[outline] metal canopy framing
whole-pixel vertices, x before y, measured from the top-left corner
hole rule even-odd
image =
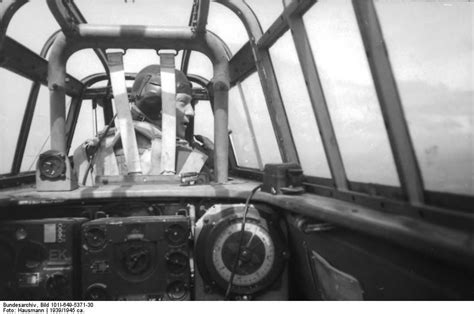
[[[353,0],[353,5],[373,78],[382,113],[387,130],[394,158],[402,188],[411,204],[418,205],[424,203],[424,192],[423,183],[420,171],[404,114],[403,109],[384,41],[382,32],[375,9],[374,4],[372,0]]]
[[[276,136],[282,159],[285,162],[299,162],[298,156],[284,106],[281,97],[268,50],[258,48],[257,43],[263,35],[262,29],[255,14],[248,5],[248,4],[241,0],[215,0],[215,2],[222,4],[234,12],[244,24],[249,37],[249,42],[252,49],[254,61],[257,69],[264,93],[273,128]]]
[[[307,88],[318,125],[327,159],[336,188],[340,190],[348,190],[347,178],[341,155],[325,98],[322,86],[319,77],[311,46],[308,37],[302,18],[302,11],[298,11],[294,9],[289,10],[296,1],[292,1],[287,7],[284,12],[285,18],[290,27],[292,35]]]
[[[26,147],[27,141],[37,101],[37,99],[41,85],[41,81],[34,81],[31,87],[29,96],[26,107],[24,113],[22,123],[20,130],[20,134],[18,138],[11,172],[13,174],[18,174],[20,171],[24,153]],[[45,58],[54,41],[56,37],[60,31],[57,31],[50,36],[42,48],[40,53],[40,57]]]
[[[207,31],[198,35],[195,30],[189,27],[175,28],[121,25],[111,26],[83,24],[76,24],[74,35],[70,38],[64,35],[59,37],[56,41],[49,59],[48,82],[51,88],[51,100],[52,112],[59,113],[53,117],[58,121],[52,120],[52,126],[51,137],[52,147],[56,147],[60,151],[64,151],[62,134],[64,126],[61,108],[65,105],[62,94],[62,90],[65,83],[65,64],[69,56],[77,50],[88,48],[117,48],[126,49],[130,48],[143,49],[149,48],[157,50],[162,49],[190,49],[199,51],[207,55],[213,64],[214,71],[213,86],[215,101],[215,136],[214,140],[216,147],[214,154],[216,178],[218,182],[227,182],[228,170],[228,138],[227,134],[229,77],[228,60],[224,47],[224,43],[215,35]]]
[[[3,3],[0,0],[0,51],[2,51],[4,42],[6,35],[7,29],[11,19],[18,9],[20,9],[24,4],[28,2],[28,0],[4,0]]]
[[[76,30],[75,29],[76,24],[87,23],[86,19],[84,17],[73,1],[60,1],[48,0],[47,2],[50,9],[52,13],[55,17],[64,33],[68,36],[73,36]],[[104,49],[94,49],[94,51],[98,57],[106,72],[109,73],[109,69],[107,65],[107,59]]]

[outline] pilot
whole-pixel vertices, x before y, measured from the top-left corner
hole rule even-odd
[[[164,174],[160,168],[162,128],[162,118],[161,78],[159,65],[149,65],[138,73],[134,82],[131,95],[134,102],[131,106],[131,111],[140,158],[142,174],[149,175],[155,175]],[[213,143],[205,137],[196,134],[195,139],[191,144],[185,140],[186,130],[194,113],[192,103],[192,89],[191,84],[183,72],[175,69],[176,85],[176,173],[183,171],[200,173],[204,171],[212,177],[212,160]],[[78,147],[74,153],[74,167],[81,185],[92,185],[92,177],[99,175],[126,175],[128,172],[119,132],[114,128],[106,127],[97,137],[89,140]]]

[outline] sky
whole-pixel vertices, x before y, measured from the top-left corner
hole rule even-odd
[[[428,1],[376,0],[375,2],[417,156],[427,189],[433,190],[474,194],[473,83],[474,66],[473,29],[474,3],[463,1]],[[303,16],[348,176],[350,180],[395,185],[399,184],[373,84],[350,1],[346,0],[320,0]],[[305,171],[311,175],[329,177],[329,172],[319,136],[315,134],[316,120],[310,109],[309,98],[301,80],[301,71],[296,59],[291,37],[287,34],[270,50],[302,165]],[[192,0],[174,0],[172,5],[167,1],[143,0],[128,1],[110,0],[76,0],[89,23],[156,24],[174,27],[187,25]],[[30,84],[27,80],[0,69],[0,81],[9,83],[0,86],[3,103],[0,110],[3,152],[0,156],[0,173],[6,173],[9,169]],[[11,21],[7,34],[38,53],[48,36],[59,28],[47,8],[46,1],[30,0]],[[234,54],[247,40],[245,29],[236,16],[219,4],[211,3],[208,28],[223,38]],[[47,139],[49,116],[47,89],[43,87],[33,123],[33,136],[27,146],[28,158],[21,168],[26,171],[34,162],[35,155],[49,146]],[[90,51],[81,51],[72,56],[68,64],[68,71],[80,79],[103,68]],[[253,7],[265,31],[280,13],[283,6],[280,0],[245,0]],[[262,99],[250,86],[259,82],[253,78],[243,84],[249,92],[247,99],[257,125],[271,131]],[[147,64],[159,61],[154,51],[127,51],[125,61],[126,71],[137,71]],[[210,62],[202,55],[194,54],[190,71],[211,78]],[[256,134],[261,152],[273,152],[273,140],[266,141],[262,134],[272,134],[265,131]],[[81,117],[82,125],[90,124],[93,115],[90,110]],[[83,127],[83,138],[92,136],[94,131],[91,127]],[[242,143],[249,141],[248,133],[238,140]],[[239,117],[236,113],[233,125],[239,125]],[[41,18],[41,24],[31,22]],[[83,139],[77,138],[74,145]]]

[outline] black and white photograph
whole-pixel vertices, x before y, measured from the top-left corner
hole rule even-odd
[[[472,313],[474,302],[474,1],[461,0],[0,0],[0,308],[2,313],[94,313],[216,310],[232,313],[274,311],[337,311],[364,313],[398,313],[402,311]],[[234,306],[215,301],[234,301]],[[201,301],[178,303],[157,301]]]

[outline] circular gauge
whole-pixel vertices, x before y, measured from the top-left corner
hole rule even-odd
[[[146,247],[138,246],[130,246],[125,253],[122,260],[123,265],[126,272],[132,275],[139,275],[143,274],[149,270],[151,266],[151,253]]]
[[[48,151],[42,154],[41,153],[38,163],[39,170],[42,177],[48,179],[52,180],[53,179],[57,179],[65,175],[66,169],[65,157],[61,153],[54,151]]]
[[[84,234],[85,241],[88,247],[95,250],[100,249],[105,246],[106,242],[106,237],[105,230],[99,227],[94,227],[87,229]]]
[[[251,286],[258,283],[270,273],[275,260],[275,249],[271,238],[267,231],[257,224],[251,223],[246,223],[244,232],[241,251],[237,263],[233,280],[233,284],[239,286]],[[237,221],[226,228],[216,239],[212,253],[212,262],[219,275],[227,282],[230,280],[231,274],[237,257],[241,235],[242,223]]]
[[[129,240],[119,244],[116,247],[114,255],[114,262],[115,266],[121,276],[128,281],[136,281],[134,282],[142,281],[149,277],[157,267],[157,259],[156,244],[153,242],[142,240]]]
[[[48,292],[49,297],[53,299],[65,299],[67,293],[68,283],[68,279],[62,274],[53,274],[46,282],[46,288]]]
[[[174,224],[168,227],[165,232],[166,232],[166,237],[171,244],[176,245],[184,243],[187,237],[187,231],[182,225]]]
[[[176,281],[167,286],[167,291],[168,297],[172,300],[179,300],[183,299],[186,295],[187,291],[185,283],[181,281]]]
[[[188,266],[188,258],[184,253],[180,252],[172,252],[166,256],[166,263],[169,271],[174,274],[180,274],[185,272]]]
[[[196,244],[196,259],[199,270],[205,281],[209,284],[215,286],[225,293],[232,277],[231,293],[235,295],[247,295],[256,294],[263,291],[277,280],[284,269],[286,252],[282,232],[276,228],[276,220],[269,215],[260,214],[255,208],[251,207],[248,213],[244,230],[242,231],[243,206],[222,209],[215,213],[210,213],[200,220],[204,222],[198,234]],[[267,216],[272,219],[267,220]]]
[[[106,286],[102,284],[92,284],[87,290],[85,294],[85,299],[94,301],[109,300],[109,296],[107,292]]]

